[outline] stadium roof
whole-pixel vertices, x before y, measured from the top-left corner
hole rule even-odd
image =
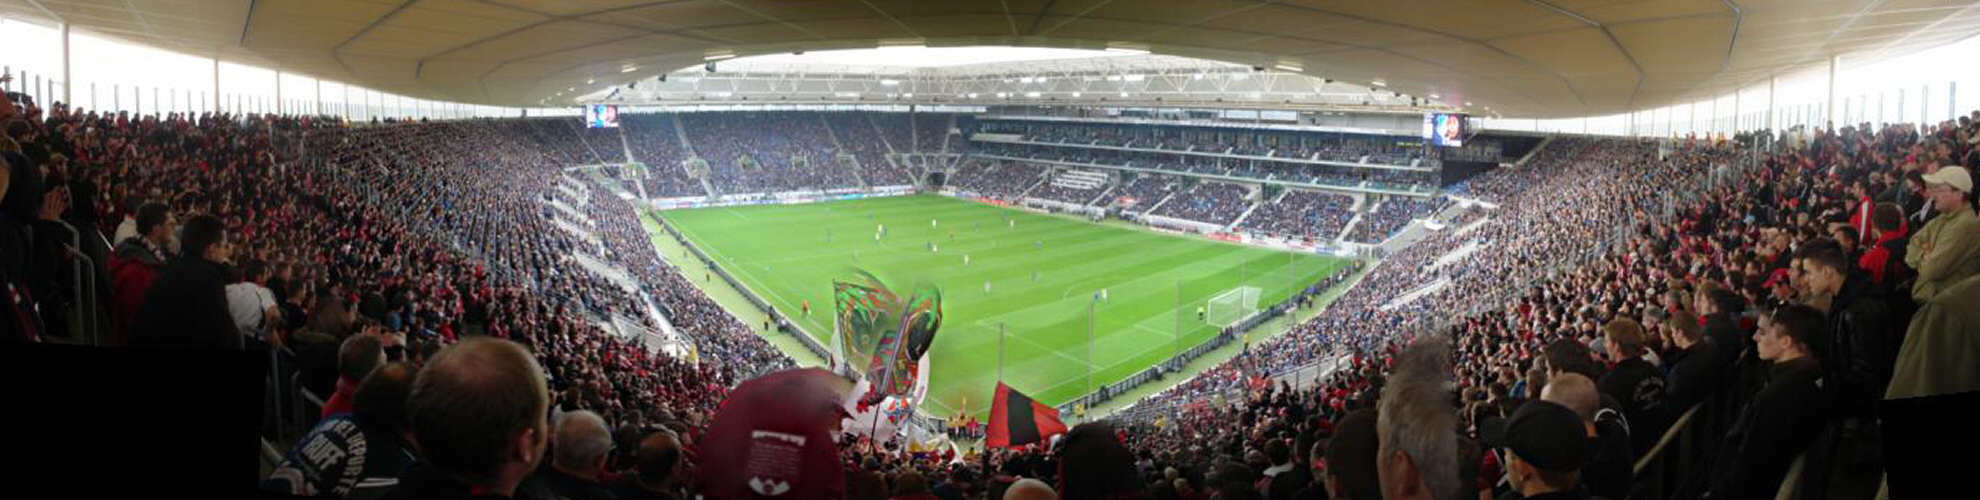
[[[1965,0],[1399,0],[1393,1],[1107,0],[862,0],[858,2],[742,0],[22,0],[0,3],[6,15],[67,22],[77,29],[193,54],[341,81],[420,98],[511,106],[566,104],[585,93],[719,57],[894,45],[961,46],[1001,45],[1099,49],[1114,47],[1268,67],[1289,67],[1310,75],[1378,86],[1413,95],[1441,94],[1446,102],[1473,101],[1513,117],[1577,117],[1648,109],[1763,84],[1771,77],[1821,67],[1834,55],[1872,60],[1935,46],[1980,32],[1980,4]]]

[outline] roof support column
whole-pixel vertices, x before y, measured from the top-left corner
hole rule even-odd
[[[212,59],[213,79],[213,110],[216,114],[224,110],[221,90],[219,62],[217,59]]]
[[[75,107],[71,95],[72,76],[71,71],[71,51],[70,24],[66,22],[60,23],[61,48],[62,61],[61,65],[62,71],[62,101],[71,107]]]
[[[1775,120],[1776,106],[1776,90],[1778,82],[1778,77],[1770,77],[1768,82],[1767,95],[1766,128],[1771,130],[1778,128]]]
[[[1825,114],[1825,121],[1831,128],[1835,127],[1836,118],[1837,75],[1839,70],[1841,58],[1839,54],[1830,58],[1829,64],[1827,96]]]

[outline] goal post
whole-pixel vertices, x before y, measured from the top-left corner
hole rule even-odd
[[[1260,287],[1242,286],[1221,293],[1207,300],[1204,322],[1221,328],[1228,327],[1257,312],[1259,300],[1262,291]]]

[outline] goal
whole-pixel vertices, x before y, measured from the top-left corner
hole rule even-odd
[[[1228,327],[1257,312],[1261,289],[1257,287],[1242,286],[1219,294],[1209,299],[1206,307],[1205,322],[1220,328]]]

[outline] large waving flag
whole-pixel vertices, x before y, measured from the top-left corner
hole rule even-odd
[[[1053,435],[1066,433],[1069,428],[1060,420],[1056,409],[1033,400],[1020,392],[1009,387],[1000,381],[997,385],[993,399],[993,406],[985,443],[987,447],[1010,448],[1041,442]]]
[[[876,404],[889,397],[906,397],[915,392],[925,377],[921,362],[942,323],[941,292],[932,286],[917,287],[905,300],[871,274],[860,271],[861,282],[834,281],[836,316],[833,348],[851,371],[857,371],[862,379],[872,384],[864,399],[866,404]]]

